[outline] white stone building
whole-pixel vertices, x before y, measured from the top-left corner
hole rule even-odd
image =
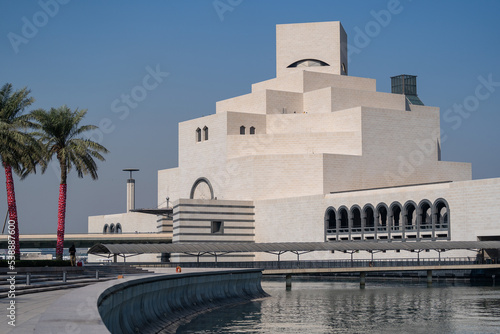
[[[173,207],[173,242],[299,242],[376,240],[380,242],[401,242],[445,240],[470,241],[500,239],[500,178],[471,181],[471,166],[467,163],[441,161],[439,108],[424,106],[416,95],[415,76],[400,76],[392,78],[395,93],[376,92],[376,80],[348,76],[347,36],[340,22],[277,25],[277,78],[253,84],[249,94],[217,102],[215,114],[179,123],[179,167],[158,171],[158,202],[170,197]],[[227,255],[226,260],[276,260],[275,256],[263,253]],[[330,259],[351,256],[347,254],[316,252],[302,256],[301,259]],[[105,219],[89,217],[89,230],[102,230]],[[476,256],[475,251],[448,251],[447,256]],[[172,260],[197,260],[185,255],[175,255]],[[378,257],[409,256],[389,252]],[[367,258],[367,254],[354,254],[360,258]],[[421,256],[437,256],[431,252]]]

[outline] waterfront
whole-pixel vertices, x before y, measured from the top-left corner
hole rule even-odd
[[[286,291],[284,282],[263,281],[262,286],[272,297],[229,308],[221,309],[201,315],[188,324],[180,327],[176,333],[342,333],[500,333],[500,287],[473,287],[465,283],[435,283],[429,289],[424,282],[397,282],[393,281],[375,282],[367,280],[366,289],[359,289],[359,282],[334,282],[330,281],[310,282],[293,282],[292,291]]]

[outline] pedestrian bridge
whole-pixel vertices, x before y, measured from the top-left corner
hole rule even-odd
[[[143,243],[153,244],[162,243],[171,243],[172,239],[172,233],[131,233],[109,234],[97,233],[93,234],[89,233],[73,234],[69,233],[65,234],[64,243],[64,247],[67,248],[74,244],[76,248],[89,248],[96,244],[101,243],[113,244],[118,243],[132,244]],[[21,249],[32,248],[55,248],[57,241],[57,234],[20,234],[20,245]],[[7,249],[8,245],[8,235],[0,235],[0,248]]]

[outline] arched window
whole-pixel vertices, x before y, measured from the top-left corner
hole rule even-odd
[[[108,228],[109,228],[108,224],[105,224],[103,228],[103,232],[104,234],[108,233]]]
[[[250,135],[254,135],[255,133],[255,127],[251,126],[253,127],[250,127]]]
[[[202,129],[198,128],[196,130],[196,142],[201,142],[201,130]]]
[[[364,209],[365,219],[365,231],[374,231],[375,223],[375,217],[373,207],[370,205],[366,205]]]
[[[329,66],[329,64],[323,61],[316,59],[303,59],[298,61],[297,61],[289,65],[287,68],[300,67],[305,67],[324,66]]]
[[[449,226],[449,208],[447,202],[443,199],[437,199],[434,204],[434,208],[436,215],[436,229],[443,228],[448,228]]]
[[[336,216],[334,208],[330,207],[329,207],[326,212],[325,215],[325,225],[328,231],[329,230],[336,230]]]
[[[208,140],[209,137],[208,136],[209,132],[208,134],[208,128],[206,125],[203,129],[204,135],[204,140]]]
[[[381,205],[380,203],[377,209],[378,213],[378,225],[382,227],[386,227],[387,225],[387,221],[388,211],[386,205],[382,203]]]
[[[407,230],[411,230],[416,228],[416,205],[412,202],[407,202],[405,205],[405,214],[406,224],[405,229]]]
[[[117,223],[116,225],[116,229],[115,233],[120,234],[122,233],[122,228],[120,223]]]
[[[240,135],[245,135],[245,126],[241,126],[240,129]]]
[[[346,230],[345,231],[346,233],[349,227],[348,216],[348,212],[346,208],[344,207],[342,208],[340,208],[338,212],[339,212],[340,220],[340,229]]]
[[[428,229],[432,228],[432,214],[431,203],[427,200],[422,200],[419,206],[420,210],[420,225],[421,229]]]
[[[111,224],[109,228],[109,233],[115,233],[115,225],[113,224]]]
[[[392,220],[392,224],[393,230],[400,230],[401,222],[401,206],[399,203],[395,202],[396,203],[391,204],[391,207],[390,212]]]
[[[361,212],[358,206],[355,207],[351,208],[352,226],[353,229],[359,229],[359,231],[356,232],[358,232],[360,231],[361,227]]]
[[[214,193],[213,188],[209,180],[203,177],[196,179],[191,189],[190,195],[190,199],[214,199]]]

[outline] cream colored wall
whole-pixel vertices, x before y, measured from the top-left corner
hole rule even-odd
[[[157,191],[158,195],[158,206],[165,203],[164,202],[168,196],[170,200],[170,205],[175,199],[179,198],[179,188],[181,185],[179,181],[180,179],[180,172],[179,168],[170,168],[172,169],[158,170],[158,187]]]
[[[182,242],[254,242],[254,205],[253,201],[238,201],[187,199],[181,199],[173,203],[174,212],[173,215],[173,243]],[[250,261],[254,258],[253,254],[240,253],[238,254],[230,254],[217,260],[221,261]],[[184,254],[172,254],[172,262],[185,261],[193,262],[198,260],[195,256],[191,256]],[[217,221],[222,222],[223,227],[221,233],[213,233],[212,228],[212,221]],[[199,259],[205,261],[214,262],[213,256],[206,256]]]
[[[441,197],[448,202],[450,210],[450,235],[452,241],[477,241],[479,236],[500,236],[498,217],[498,204],[500,200],[500,178],[464,181],[395,188],[347,192],[333,194],[277,199],[261,200],[255,201],[255,242],[324,242],[324,219],[327,208],[331,206],[337,209],[341,206],[351,207],[357,205],[362,208],[369,203],[375,207],[381,203],[385,203],[388,207],[394,202],[399,202],[402,206],[408,201],[414,201],[417,205],[424,199],[434,202]],[[301,255],[301,259],[350,259],[350,254],[322,252]],[[416,253],[402,252],[388,252],[384,254],[380,253],[375,255],[375,259],[392,258],[416,258]],[[475,257],[476,252],[465,250],[442,252],[441,257]],[[276,260],[276,256],[256,252],[256,260]],[[354,254],[354,259],[365,259],[370,258],[370,254],[365,252]],[[435,251],[419,253],[421,258],[439,256]],[[281,255],[282,260],[295,260],[297,255],[291,254]]]
[[[266,114],[266,91],[265,90],[254,93],[247,94],[216,102],[216,113],[223,113],[229,111],[235,111],[245,113],[262,114]]]
[[[158,219],[156,215],[132,212],[127,213],[113,214],[108,215],[88,216],[88,233],[103,233],[104,224],[110,225],[120,223],[122,229],[122,233],[148,232],[155,233],[157,232],[157,221]]]
[[[494,178],[490,179],[474,180],[462,182],[455,182],[450,184],[449,195],[449,204],[456,209],[451,212],[451,222],[457,221],[460,223],[452,225],[452,238],[454,240],[476,240],[480,236],[500,236],[500,216],[499,212],[500,194],[500,178]]]
[[[341,62],[340,57],[341,31],[342,30],[340,22],[317,22],[313,23],[291,24],[276,25],[276,60],[277,78],[290,70],[286,67],[297,61],[304,59],[317,59],[325,62],[329,64],[328,70],[335,74],[341,74],[340,67]]]
[[[267,115],[267,129],[266,133],[271,134],[284,134],[311,133],[323,133],[358,132],[361,136],[361,108],[354,108],[346,110],[340,111],[334,113],[318,114]]]
[[[305,93],[304,94],[304,110],[309,113],[327,113],[362,106],[377,108],[400,110],[405,110],[405,96],[398,94],[392,94],[386,93],[365,91],[350,89],[328,87]]]
[[[158,217],[155,215],[132,212],[127,213],[92,216],[88,216],[88,233],[98,233],[102,234],[105,223],[109,225],[120,223],[122,229],[122,233],[134,233],[138,232],[145,233],[157,233]],[[159,254],[143,254],[131,257],[124,261],[123,257],[117,257],[117,262],[160,262]],[[112,257],[108,259],[90,254],[87,261],[92,263],[113,261]],[[108,234],[111,236],[114,234]]]
[[[252,85],[252,93],[267,89],[272,90],[286,91],[298,93],[310,92],[311,91],[328,87],[333,87],[349,89],[353,89],[376,92],[376,80],[374,79],[339,75],[328,73],[324,73],[316,71],[312,71],[310,67],[306,69],[284,75],[276,78],[253,84]],[[320,70],[322,67],[318,67]]]
[[[240,135],[240,127],[245,125],[246,131],[246,135],[248,136],[250,132],[250,127],[254,126],[256,134],[266,134],[266,115],[260,115],[247,113],[235,112],[227,112],[227,135]]]
[[[330,133],[326,132],[324,133],[308,133],[286,134],[277,134],[246,136],[228,136],[228,140],[227,144],[228,150],[228,158],[233,158],[251,155],[314,154],[323,152],[334,154],[361,154],[361,137],[359,133],[355,132],[346,132]]]

